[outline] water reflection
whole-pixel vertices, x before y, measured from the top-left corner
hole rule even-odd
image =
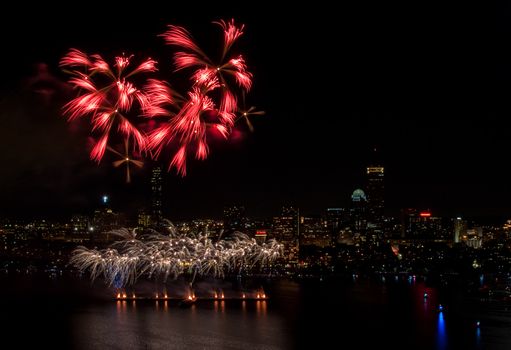
[[[266,311],[267,305],[266,301],[256,301],[256,312],[258,316],[266,316]]]
[[[441,310],[438,314],[437,329],[437,349],[443,350],[442,349],[447,349],[447,340],[445,324],[444,315],[442,311]]]
[[[481,334],[481,330],[480,325],[481,327],[481,323],[480,321],[476,321],[476,331],[475,329],[476,337],[476,345],[477,349],[479,349],[483,348],[482,345]]]
[[[126,301],[116,301],[116,304],[117,316],[120,317],[124,315],[126,313],[127,303]]]
[[[394,276],[387,277],[384,286],[380,283],[365,283],[361,276],[354,285],[348,276],[346,284],[310,283],[284,283],[268,286],[269,301],[253,300],[252,295],[246,300],[200,300],[189,308],[180,308],[178,298],[158,301],[144,299],[95,302],[89,299],[63,303],[61,299],[51,303],[32,302],[29,309],[24,307],[22,316],[18,306],[27,304],[26,298],[13,304],[14,297],[1,299],[4,334],[7,340],[24,341],[25,330],[37,324],[44,327],[47,323],[68,331],[67,344],[60,338],[50,341],[59,348],[94,349],[243,349],[249,350],[303,349],[330,349],[332,342],[341,340],[347,344],[359,343],[358,348],[377,349],[391,347],[396,350],[423,349],[482,349],[497,343],[503,349],[509,348],[509,327],[511,319],[505,312],[497,314],[503,325],[491,323],[493,315],[482,314],[479,304],[469,301],[457,304],[455,299],[433,285],[425,285],[420,278],[410,286],[407,275],[394,282]],[[48,344],[41,335],[39,348]],[[479,329],[475,322],[480,319],[483,327]],[[160,296],[166,293],[163,288],[157,291]],[[398,340],[388,334],[395,334],[399,330]],[[441,301],[444,311],[437,310]],[[45,328],[45,334],[51,332]]]

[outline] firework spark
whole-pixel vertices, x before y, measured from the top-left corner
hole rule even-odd
[[[78,92],[78,96],[64,106],[64,112],[70,120],[87,116],[91,116],[92,131],[98,134],[98,139],[90,154],[93,160],[100,162],[104,155],[111,133],[118,131],[125,140],[132,140],[136,149],[140,152],[146,150],[146,138],[144,134],[138,127],[137,119],[142,115],[150,117],[159,114],[160,109],[159,105],[166,99],[160,97],[163,84],[155,80],[148,80],[146,86],[138,87],[133,77],[142,73],[151,73],[156,71],[156,61],[149,58],[130,71],[129,67],[133,56],[120,56],[115,58],[115,70],[99,55],[88,55],[76,49],[71,49],[69,53],[61,59],[60,65],[68,70],[72,77],[69,82]],[[133,106],[138,103],[138,110]]]
[[[219,80],[227,90],[226,81],[226,76],[233,76],[240,86],[247,91],[251,88],[251,73],[247,69],[244,59],[241,55],[230,58],[225,58],[232,46],[243,33],[243,25],[237,26],[233,20],[230,22],[221,21],[213,23],[220,25],[224,33],[224,39],[223,52],[221,61],[216,63],[205,54],[194,41],[189,32],[185,29],[179,26],[169,25],[167,31],[162,36],[168,45],[177,46],[180,50],[174,55],[174,60],[177,70],[192,68],[196,69],[196,74],[198,71],[207,72],[211,76],[217,76]],[[196,76],[192,74],[192,80],[195,80]]]
[[[124,164],[126,167],[126,183],[131,183],[131,177],[130,164],[131,164],[139,168],[143,168],[143,161],[137,160],[132,158],[129,146],[129,142],[128,139],[125,139],[124,146],[124,155],[109,146],[108,149],[115,154],[120,157],[120,159],[112,163],[114,167],[118,167]]]
[[[171,149],[169,170],[173,168],[182,176],[186,175],[187,157],[203,160],[208,157],[210,139],[216,135],[226,139],[230,136],[237,120],[244,118],[252,131],[248,115],[261,114],[252,109],[246,110],[238,106],[240,93],[244,94],[250,90],[252,85],[252,76],[242,55],[233,55],[230,50],[243,34],[244,26],[231,21],[214,21],[223,31],[222,54],[219,61],[211,60],[195,42],[190,33],[183,27],[170,25],[162,36],[167,44],[176,48],[174,59],[176,70],[188,73],[191,83],[186,94],[180,95],[166,82],[144,76],[157,72],[157,62],[150,58],[135,65],[133,56],[124,55],[116,57],[112,66],[98,54],[90,55],[73,48],[61,59],[60,64],[71,77],[69,81],[79,94],[64,106],[64,113],[70,121],[84,117],[90,117],[92,133],[96,141],[90,153],[91,159],[100,163],[109,144],[119,143],[119,136],[126,142],[131,142],[133,152],[158,158],[164,149]],[[129,162],[127,162],[127,178],[129,183]],[[113,164],[118,167],[125,162],[118,161]],[[148,124],[147,118],[155,118]]]
[[[179,48],[174,57],[176,70],[194,69],[191,78],[193,86],[179,113],[170,116],[168,122],[156,129],[150,135],[148,145],[157,157],[161,152],[162,148],[172,142],[178,142],[179,146],[169,165],[169,169],[174,167],[183,177],[186,173],[186,156],[192,153],[196,159],[202,160],[207,158],[209,152],[208,141],[208,131],[218,131],[222,137],[228,138],[236,117],[238,100],[235,93],[235,89],[227,83],[232,78],[244,92],[251,88],[252,76],[248,71],[244,60],[241,56],[225,58],[234,43],[243,33],[243,26],[236,26],[235,21],[227,22],[221,21],[215,23],[221,26],[224,32],[224,42],[221,61],[216,63],[207,56],[194,41],[190,33],[182,27],[170,25],[167,31],[162,35],[167,44]]]
[[[240,107],[239,105],[238,112],[238,118],[234,121],[236,122],[239,120],[243,119],[245,122],[250,131],[254,132],[254,128],[250,119],[251,117],[256,116],[260,116],[265,115],[265,111],[258,111],[255,106],[252,106],[247,108],[246,105],[245,101],[246,97],[244,92],[242,98],[242,103]]]
[[[199,234],[191,235],[185,235],[178,233],[172,226],[167,235],[156,233],[135,239],[136,234],[126,229],[110,232],[124,239],[103,250],[97,250],[78,247],[73,253],[71,263],[82,272],[89,272],[92,280],[102,276],[108,285],[114,285],[122,287],[136,282],[138,278],[144,275],[148,277],[161,277],[165,282],[169,277],[174,279],[185,274],[194,275],[209,275],[221,278],[230,272],[238,272],[243,269],[250,269],[257,265],[266,265],[276,260],[281,254],[282,246],[274,240],[261,244],[243,234],[238,233],[229,240],[222,240],[214,242],[206,235]]]

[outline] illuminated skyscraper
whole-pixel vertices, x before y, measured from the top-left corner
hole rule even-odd
[[[366,195],[362,189],[355,189],[351,197],[352,203],[350,211],[350,218],[352,230],[357,233],[361,233],[365,232],[367,225],[367,199]]]
[[[152,213],[151,211],[153,223],[157,224],[161,222],[162,218],[162,171],[161,167],[157,166],[152,169],[151,182],[151,201],[152,207],[151,205]]]
[[[299,211],[297,208],[289,207],[283,207],[282,210],[281,216],[277,216],[273,218],[272,232],[275,238],[284,245],[283,257],[286,262],[294,264],[298,263],[299,243],[300,228],[299,217]]]
[[[462,236],[466,234],[467,230],[467,223],[461,217],[457,217],[454,221],[454,240],[453,238],[454,243],[459,243]]]
[[[347,223],[348,211],[343,208],[328,208],[325,216],[327,229],[331,238],[331,244],[335,244],[337,240],[343,225]]]
[[[366,168],[367,183],[366,192],[368,207],[368,217],[369,221],[376,224],[383,222],[384,214],[384,168],[379,160],[372,160],[371,165]]]

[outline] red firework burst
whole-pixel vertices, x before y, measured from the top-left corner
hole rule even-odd
[[[93,55],[89,56],[79,50],[71,49],[69,53],[61,59],[60,65],[67,68],[72,77],[69,81],[78,92],[78,96],[64,106],[64,112],[70,121],[80,117],[91,116],[92,132],[97,136],[97,140],[90,154],[92,160],[100,162],[105,152],[111,132],[116,130],[127,140],[132,140],[135,147],[140,151],[144,151],[146,147],[146,138],[143,132],[138,128],[137,118],[142,116],[151,117],[161,113],[160,104],[169,100],[171,96],[162,92],[163,83],[153,79],[146,82],[145,86],[138,87],[133,76],[143,73],[156,72],[156,61],[147,59],[133,69],[129,70],[132,56],[121,56],[115,58],[114,69],[100,55]]]
[[[231,47],[243,33],[244,25],[236,25],[233,20],[214,22],[223,29],[223,43],[220,61],[216,62],[208,57],[193,40],[189,32],[182,27],[169,25],[167,31],[162,35],[168,45],[178,47],[174,57],[176,71],[189,70],[191,85],[187,94],[182,96],[170,88],[169,84],[160,80],[138,76],[144,73],[153,73],[157,71],[155,60],[148,59],[136,66],[132,65],[133,56],[120,56],[115,58],[115,62],[112,67],[99,55],[88,55],[74,48],[59,62],[72,76],[70,82],[78,92],[78,96],[65,105],[64,112],[70,121],[82,117],[91,117],[91,128],[96,140],[90,155],[93,160],[100,162],[113,134],[117,132],[124,140],[126,145],[130,142],[137,153],[148,152],[155,158],[159,157],[165,147],[174,151],[169,162],[169,170],[175,168],[180,175],[185,176],[187,159],[191,155],[200,160],[206,159],[209,153],[208,139],[213,133],[228,139],[237,120],[244,118],[249,123],[247,116],[262,113],[238,107],[237,90],[244,94],[251,89],[252,77],[242,56],[229,56]],[[114,165],[118,166],[132,160],[127,153]],[[147,123],[148,118],[156,118]]]
[[[177,142],[179,146],[177,151],[169,164],[169,168],[175,167],[180,175],[185,175],[187,154],[193,153],[196,159],[205,159],[209,152],[207,140],[208,131],[212,130],[227,138],[234,124],[238,107],[238,100],[234,92],[235,88],[230,86],[228,82],[233,79],[244,92],[250,90],[252,82],[252,75],[248,71],[244,60],[241,55],[236,57],[226,58],[232,45],[243,33],[244,26],[236,26],[234,21],[228,22],[221,21],[216,23],[222,27],[224,34],[224,43],[220,62],[216,64],[204,53],[194,41],[188,31],[182,27],[170,25],[167,31],[162,35],[167,44],[178,47],[179,51],[175,53],[174,60],[177,71],[184,69],[194,69],[191,75],[192,87],[179,113],[171,116],[168,121],[150,134],[148,145],[158,156],[164,146],[172,142]]]

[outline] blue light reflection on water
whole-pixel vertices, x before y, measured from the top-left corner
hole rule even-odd
[[[437,327],[437,349],[447,349],[447,338],[445,325],[445,321],[443,312],[439,312],[438,314]]]

